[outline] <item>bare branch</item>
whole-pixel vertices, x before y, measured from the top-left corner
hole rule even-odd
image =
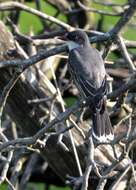
[[[53,17],[41,12],[42,11],[39,11],[33,8],[31,8],[25,5],[18,2],[16,2],[10,1],[12,2],[8,2],[0,3],[0,9],[1,11],[12,10],[17,10],[15,9],[23,10],[30,13],[35,15],[46,20],[48,20],[68,30],[68,31],[73,30],[73,27],[59,20],[54,17]]]

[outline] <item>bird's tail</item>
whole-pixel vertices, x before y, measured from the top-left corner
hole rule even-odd
[[[92,119],[93,125],[92,132],[93,136],[97,141],[102,143],[103,142],[109,142],[113,140],[114,138],[113,130],[111,124],[109,116],[107,110],[105,109],[103,113],[99,113],[101,112],[98,110],[94,113],[93,112]]]

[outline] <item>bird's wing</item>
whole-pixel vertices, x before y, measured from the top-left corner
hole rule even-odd
[[[106,83],[106,79],[104,78],[100,87],[101,88],[96,89],[94,86],[94,84],[91,80],[85,79],[87,78],[82,75],[78,75],[77,77],[79,81],[79,83],[84,92],[84,93],[87,97],[90,96],[96,96],[98,95],[103,96],[105,95],[107,90]]]
[[[73,77],[74,77],[76,84],[79,90],[83,95],[87,97],[90,96],[95,96],[98,94],[100,94],[104,96],[106,93],[106,88],[107,90],[106,83],[106,79],[104,75],[102,76],[100,75],[99,77],[99,73],[104,73],[105,75],[105,68],[104,71],[100,68],[102,63],[101,62],[102,61],[98,56],[98,59],[97,60],[96,54],[94,57],[94,54],[90,56],[89,54],[87,60],[84,56],[84,60],[83,58],[82,51],[73,50],[69,55],[69,64],[72,76]],[[97,61],[101,63],[96,65],[95,63]],[[83,55],[86,56],[85,54]],[[95,58],[96,57],[96,59],[93,58]],[[98,78],[97,76],[98,74]],[[100,72],[101,71],[103,72]]]

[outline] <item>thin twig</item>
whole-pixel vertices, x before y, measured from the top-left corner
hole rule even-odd
[[[4,89],[0,98],[0,135],[4,141],[7,141],[7,139],[4,135],[3,133],[2,135],[2,116],[5,105],[10,92],[12,88],[13,88],[20,76],[20,72],[18,73],[19,72],[15,72],[13,76],[9,82]]]
[[[6,177],[5,181],[9,184],[10,190],[16,190],[16,189],[7,177]]]
[[[0,109],[0,135],[4,143],[5,142],[9,142],[7,138],[2,132],[2,118],[3,110],[5,106],[7,99],[12,88],[13,88],[17,81],[20,75],[20,72],[15,72],[15,73],[9,82],[4,89],[1,96],[0,105],[1,106]],[[0,184],[6,179],[8,170],[9,169],[9,165],[12,159],[14,150],[10,150],[7,157],[7,161],[4,166],[2,170],[2,172],[0,178]]]
[[[31,155],[26,167],[21,179],[20,184],[19,186],[20,190],[22,190],[26,189],[26,185],[29,180],[30,177],[33,169],[34,169],[35,164],[37,160],[37,156],[39,156],[35,153],[34,153]]]
[[[0,184],[2,184],[6,178],[7,177],[7,173],[9,168],[9,165],[11,161],[13,156],[14,150],[10,150],[10,152],[9,152],[7,157],[7,161],[4,166],[2,170],[2,172],[0,178]],[[10,141],[9,140],[9,142],[10,142]]]
[[[116,189],[123,178],[131,168],[131,165],[128,165],[124,171],[122,174],[121,172],[121,174],[114,183],[113,183],[111,188],[109,189],[114,190]]]
[[[107,179],[103,178],[101,179],[100,179],[97,187],[96,190],[104,190],[105,184],[106,186]]]
[[[103,2],[95,0],[93,0],[94,3],[99,4],[105,6],[118,7],[123,7],[127,5],[125,4],[118,4],[107,2]]]
[[[124,42],[123,38],[120,36],[118,36],[117,41],[117,43],[119,47],[124,58],[125,59],[129,66],[131,71],[135,72],[136,70],[136,69],[130,57]]]
[[[73,30],[73,27],[59,20],[52,16],[47,15],[46,13],[42,13],[42,12],[35,9],[27,6],[23,4],[18,2],[14,2],[10,1],[11,2],[6,2],[0,3],[0,9],[1,11],[12,10],[17,10],[15,9],[23,10],[30,13],[35,15],[46,20],[48,20],[68,30],[68,31]]]
[[[118,13],[111,12],[107,12],[102,10],[98,10],[93,8],[89,8],[87,7],[78,0],[77,2],[80,8],[81,9],[77,9],[69,11],[69,13],[76,13],[80,11],[84,10],[88,12],[92,12],[103,15],[112,16],[121,16],[123,13],[123,11],[122,11]]]
[[[87,160],[87,164],[84,175],[83,174],[83,179],[82,186],[81,190],[87,190],[88,189],[89,177],[91,171],[94,165],[94,146],[92,138],[92,136],[90,136],[88,140],[88,151]]]
[[[20,150],[17,152],[19,152],[17,156],[16,154],[16,159],[14,163],[14,167],[10,178],[10,182],[15,188],[17,184],[19,179],[18,179],[21,173],[21,171],[23,167],[24,162],[26,161],[26,157],[25,156],[21,157],[20,156]],[[7,190],[12,190],[12,188],[10,184],[9,185]]]
[[[122,16],[112,29],[109,31],[109,33],[112,37],[112,38],[116,37],[116,35],[120,33],[122,29],[130,20],[135,13],[136,9],[136,1],[134,0],[130,0],[128,5],[129,5],[128,7],[124,12]]]
[[[70,129],[68,132],[69,134],[71,143],[73,150],[76,162],[78,170],[80,176],[82,176],[82,171],[78,155],[74,140],[73,134],[72,133]],[[65,108],[63,99],[61,95],[60,89],[59,89],[56,77],[54,70],[52,66],[52,64],[50,64],[50,66],[53,78],[55,83],[56,89],[59,99],[60,104],[63,112],[67,111],[65,109]],[[70,125],[69,121],[67,120],[66,119],[66,123],[67,125],[65,126],[69,127]],[[61,140],[61,135],[60,138]],[[62,144],[62,141],[61,142]]]
[[[90,42],[93,43],[97,42],[101,42],[109,40],[113,40],[121,31],[128,22],[132,17],[134,14],[136,10],[136,2],[135,0],[131,0],[131,4],[130,2],[129,6],[124,12],[122,16],[112,29],[108,32],[101,35],[98,35],[90,38]],[[50,56],[58,54],[66,51],[67,50],[67,46],[65,45],[63,46],[62,46],[55,48],[52,49],[47,52],[42,50],[43,51],[38,52],[38,54],[33,56],[26,60],[20,60],[4,61],[0,62],[0,68],[10,66],[15,66],[28,67]],[[11,2],[15,4],[17,3],[18,5],[18,2]],[[0,5],[2,5],[5,3],[1,3]],[[9,8],[11,8],[10,6]],[[7,4],[8,6],[8,3]]]
[[[127,24],[134,14],[136,10],[136,2],[135,0],[131,0],[130,2],[129,0],[129,6],[124,12],[122,16],[112,29],[108,32],[101,35],[98,35],[90,38],[90,42],[93,43],[97,42],[101,42],[109,40],[112,40],[119,34],[126,24]],[[67,46],[65,45],[63,46],[62,46],[55,48],[52,49],[47,52],[46,51],[42,51],[38,52],[38,54],[33,56],[26,60],[20,60],[4,61],[0,62],[0,68],[10,66],[15,66],[28,67],[50,56],[55,55],[59,53],[61,53],[67,50]],[[7,7],[11,8],[15,8],[13,7],[15,6],[11,7],[11,1],[9,5],[7,1],[6,3]],[[16,3],[20,5],[18,2],[12,2],[13,3],[12,5],[16,5]],[[0,5],[3,6],[4,6],[5,3],[1,3]]]

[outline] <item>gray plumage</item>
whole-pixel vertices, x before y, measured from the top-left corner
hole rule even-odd
[[[93,136],[98,140],[102,142],[106,142],[112,140],[113,140],[113,135],[112,128],[109,117],[107,112],[106,105],[105,96],[107,91],[106,78],[106,73],[105,69],[104,62],[99,52],[95,49],[91,47],[89,41],[88,37],[85,32],[78,30],[68,33],[67,37],[70,41],[68,42],[69,50],[68,68],[75,83],[80,93],[83,97],[87,97],[91,96],[93,97],[97,96],[104,97],[99,101],[94,101],[94,105],[90,107],[92,108],[93,133]]]

